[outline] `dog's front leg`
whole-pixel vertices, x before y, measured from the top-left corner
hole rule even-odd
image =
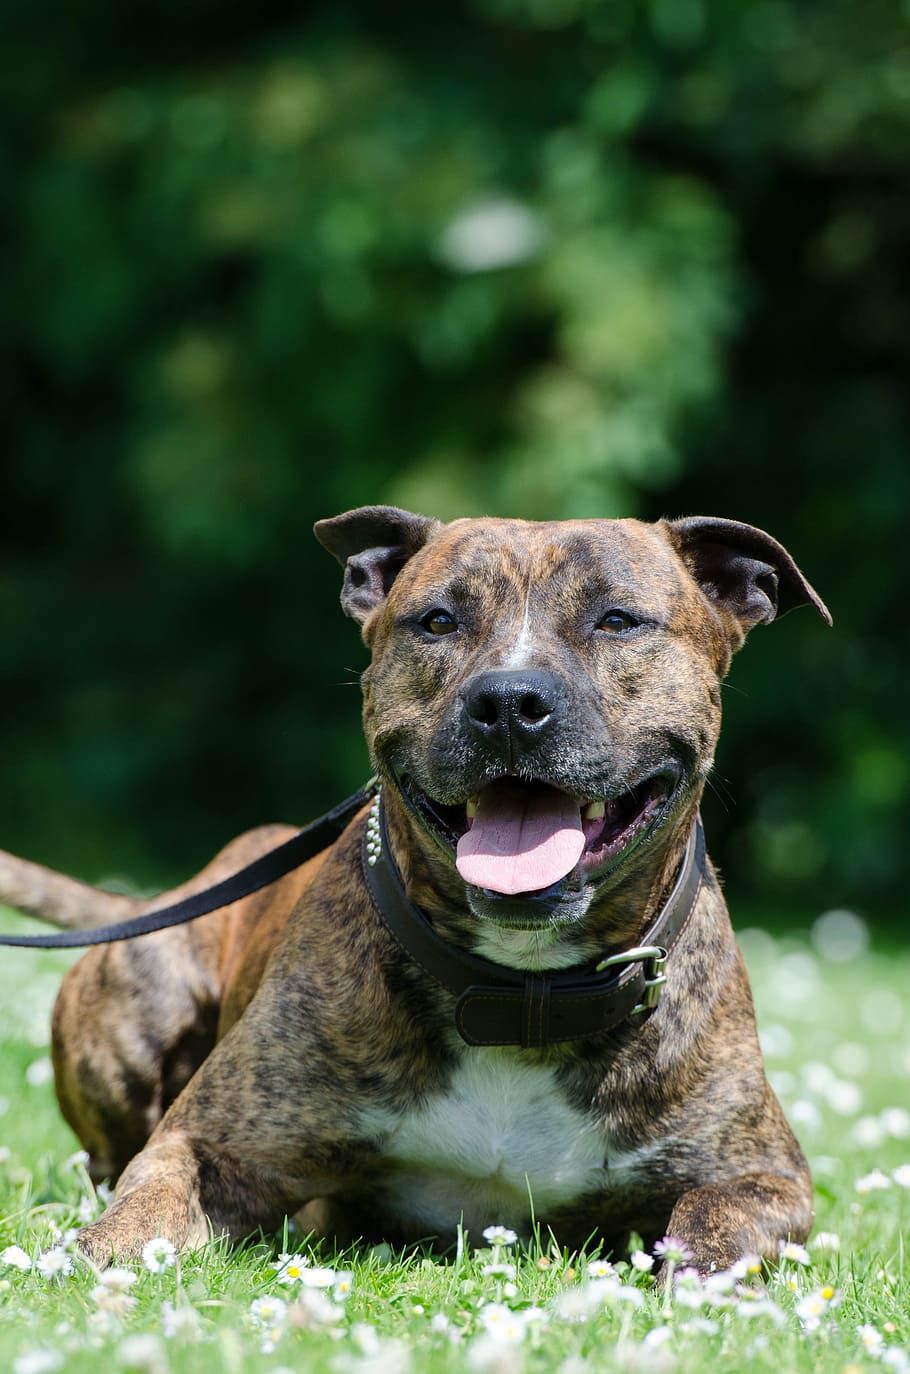
[[[179,1250],[193,1250],[215,1235],[240,1240],[260,1228],[276,1229],[284,1216],[292,1214],[316,1192],[331,1191],[330,1182],[293,1178],[267,1169],[173,1130],[156,1136],[122,1173],[112,1203],[98,1221],[79,1231],[77,1247],[96,1264],[106,1265],[116,1258],[136,1257],[151,1238],[166,1237]]]
[[[274,1054],[275,1064],[262,1065],[260,1055],[251,1056],[248,1038],[241,1033],[221,1042],[173,1104],[145,1146],[120,1175],[111,1205],[98,1221],[80,1232],[77,1245],[94,1261],[107,1264],[113,1256],[136,1256],[150,1239],[163,1235],[179,1249],[196,1248],[214,1234],[240,1239],[261,1228],[271,1231],[313,1197],[329,1196],[335,1189],[337,1168],[356,1151],[345,1152],[330,1123],[341,1118],[341,1111],[316,1084],[294,1078],[294,1061],[279,1066],[280,1045]]]
[[[177,1248],[192,1248],[203,1243],[209,1236],[209,1227],[201,1196],[198,1160],[191,1142],[182,1132],[174,1131],[151,1143],[133,1159],[121,1175],[113,1201],[98,1221],[79,1232],[78,1248],[97,1264],[105,1265],[115,1257],[137,1256],[147,1241],[159,1236],[167,1237]]]
[[[182,1251],[203,1245],[211,1235],[240,1239],[261,1227],[271,1229],[279,1225],[283,1216],[294,1212],[307,1197],[307,1179],[292,1178],[187,1136],[181,1129],[159,1130],[144,1150],[132,1160],[120,1178],[113,1201],[99,1220],[78,1233],[78,1248],[93,1261],[104,1266],[115,1257],[137,1256],[148,1241],[163,1235]]]
[[[703,1273],[729,1268],[742,1255],[753,1254],[769,1259],[778,1259],[780,1241],[790,1239],[801,1242],[808,1236],[813,1220],[811,1185],[808,1174],[791,1178],[767,1173],[753,1173],[722,1183],[703,1185],[684,1193],[675,1203],[668,1226],[668,1235],[683,1241],[693,1253],[695,1266]]]

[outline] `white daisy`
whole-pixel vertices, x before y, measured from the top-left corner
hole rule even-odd
[[[891,1188],[891,1180],[880,1168],[875,1168],[870,1173],[859,1178],[855,1183],[856,1193],[865,1194],[875,1191]]]
[[[102,1273],[100,1281],[104,1287],[118,1291],[126,1292],[136,1283],[138,1275],[124,1268],[112,1267]]]
[[[339,1301],[345,1301],[350,1295],[353,1289],[354,1283],[354,1278],[353,1271],[336,1271],[332,1285],[332,1294],[335,1299]]]
[[[98,1208],[95,1199],[87,1195],[83,1195],[80,1200],[77,1211],[77,1219],[81,1225],[86,1225],[95,1219],[98,1212]]]
[[[719,1306],[727,1305],[722,1301],[734,1293],[736,1277],[741,1277],[734,1274],[732,1270],[720,1270],[705,1277],[703,1281],[703,1290],[707,1298],[712,1305]]]
[[[884,1338],[874,1325],[866,1323],[857,1327],[857,1331],[864,1350],[871,1355],[876,1357],[881,1355],[885,1347]]]
[[[825,1285],[807,1294],[798,1301],[795,1308],[796,1313],[807,1331],[815,1330],[826,1313],[840,1305],[842,1295],[830,1285]]]
[[[770,1319],[773,1324],[779,1326],[785,1322],[785,1314],[772,1300],[750,1289],[740,1293],[740,1300],[736,1305],[733,1310],[737,1317],[751,1319],[764,1317]]]
[[[124,1316],[136,1306],[137,1300],[124,1290],[108,1286],[102,1282],[91,1290],[89,1295],[99,1309],[118,1317]]]
[[[0,1263],[26,1272],[32,1268],[32,1260],[25,1251],[17,1245],[10,1245],[0,1253]]]
[[[514,1279],[516,1271],[514,1265],[509,1263],[491,1263],[483,1267],[481,1272],[484,1277],[493,1277],[505,1279]]]
[[[555,1309],[558,1316],[565,1321],[574,1322],[587,1321],[597,1304],[597,1298],[594,1292],[595,1284],[580,1284],[564,1289],[555,1300]]]
[[[249,1313],[251,1319],[256,1326],[263,1328],[271,1328],[282,1325],[286,1321],[287,1311],[287,1305],[283,1299],[275,1296],[265,1296],[253,1300],[250,1306]]]
[[[158,1337],[149,1333],[137,1333],[122,1340],[117,1348],[117,1354],[120,1363],[131,1369],[144,1369],[154,1374],[167,1368],[163,1347]]]
[[[12,1374],[52,1374],[52,1370],[58,1370],[63,1361],[63,1356],[57,1351],[27,1351],[21,1355],[17,1355],[12,1364]]]
[[[488,1339],[493,1339],[499,1345],[513,1345],[521,1343],[525,1338],[527,1327],[525,1313],[515,1311],[501,1304],[490,1303],[481,1310],[480,1318]]]
[[[279,1254],[278,1264],[272,1266],[276,1271],[278,1281],[284,1284],[292,1285],[300,1282],[305,1268],[310,1267],[309,1257],[286,1253]]]
[[[21,1354],[14,1359],[12,1367],[15,1374],[51,1374],[62,1366],[62,1356],[56,1350],[40,1349]]]
[[[56,1246],[44,1252],[35,1262],[35,1267],[43,1277],[49,1280],[58,1279],[70,1275],[73,1270],[73,1262],[62,1246]]]
[[[878,1117],[868,1115],[859,1118],[855,1123],[852,1130],[852,1135],[857,1144],[865,1148],[873,1149],[882,1145],[886,1137],[886,1130]]]
[[[143,1246],[141,1254],[144,1266],[148,1272],[158,1274],[175,1265],[176,1255],[176,1248],[170,1240],[163,1236],[159,1236],[150,1240]]]
[[[587,1285],[592,1299],[603,1304],[614,1302],[627,1303],[640,1308],[644,1303],[644,1296],[641,1290],[633,1286],[620,1283],[615,1277],[601,1280],[595,1280]]]
[[[518,1240],[517,1234],[512,1230],[500,1225],[486,1227],[482,1234],[484,1239],[492,1246],[511,1246]]]
[[[161,1321],[163,1334],[168,1339],[184,1336],[191,1338],[198,1336],[201,1329],[199,1314],[189,1303],[182,1302],[175,1305],[169,1300],[165,1299],[161,1308]]]
[[[805,1247],[797,1243],[789,1241],[780,1241],[778,1247],[780,1259],[806,1266],[810,1266],[812,1262],[811,1258]]]
[[[40,1086],[53,1080],[53,1068],[52,1061],[47,1057],[43,1057],[32,1062],[25,1071],[25,1080],[31,1086]]]
[[[300,1283],[306,1288],[326,1290],[334,1286],[336,1279],[336,1271],[330,1267],[311,1267],[302,1268],[300,1275]]]
[[[337,1302],[332,1301],[322,1289],[301,1287],[298,1296],[288,1310],[288,1321],[292,1326],[304,1328],[315,1328],[330,1327],[342,1321],[342,1306]]]
[[[902,1139],[910,1138],[910,1113],[904,1107],[890,1107],[884,1109],[880,1114],[880,1121],[886,1133],[893,1138]]]

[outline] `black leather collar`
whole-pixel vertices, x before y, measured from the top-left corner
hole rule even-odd
[[[681,867],[670,895],[639,946],[601,960],[599,964],[537,974],[508,968],[451,945],[436,933],[425,914],[407,898],[389,846],[380,793],[374,801],[364,831],[361,860],[366,884],[377,913],[402,948],[430,977],[456,997],[455,1025],[463,1040],[472,1045],[542,1048],[607,1031],[633,1016],[647,1016],[659,1002],[668,957],[691,916],[704,879],[706,863],[704,835],[700,817],[696,817]]]

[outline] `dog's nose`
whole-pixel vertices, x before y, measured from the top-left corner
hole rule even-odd
[[[468,723],[474,733],[511,756],[537,743],[559,720],[564,691],[561,680],[553,674],[538,672],[491,671],[479,675],[468,684],[464,694],[464,708]]]

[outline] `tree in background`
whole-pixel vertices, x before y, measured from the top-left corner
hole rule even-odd
[[[151,884],[179,878],[236,829],[275,817],[305,820],[362,778],[366,765],[352,689],[365,657],[336,609],[337,573],[308,533],[313,519],[366,501],[387,500],[446,517],[485,511],[533,517],[710,512],[761,524],[787,544],[835,611],[834,634],[797,615],[752,644],[735,666],[708,828],[733,888],[805,910],[847,901],[884,920],[898,908],[908,801],[903,531],[907,508],[906,146],[910,127],[910,55],[905,7],[890,0],[761,0],[710,7],[694,0],[474,0],[446,8],[315,3],[299,9],[166,0],[150,8],[38,3],[20,6],[5,85],[2,195],[10,228],[3,318],[5,447],[0,582],[4,776],[0,844],[93,877],[118,867]]]

